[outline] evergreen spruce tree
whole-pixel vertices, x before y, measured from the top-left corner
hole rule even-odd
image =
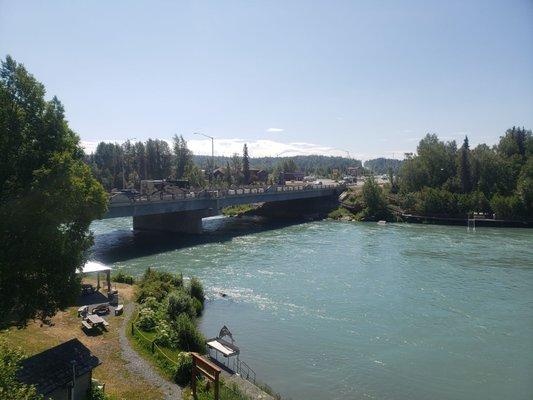
[[[461,189],[463,193],[468,193],[472,190],[471,183],[470,155],[469,143],[468,138],[466,135],[461,149],[459,167],[460,177]]]
[[[250,183],[250,177],[249,158],[247,144],[244,144],[243,151],[243,157],[242,166],[244,178],[244,184],[246,185]]]

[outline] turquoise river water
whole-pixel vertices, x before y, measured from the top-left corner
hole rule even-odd
[[[95,242],[92,257],[138,276],[148,267],[197,276],[204,282],[209,300],[200,324],[206,337],[216,336],[223,324],[229,326],[241,350],[241,356],[256,372],[259,378],[284,396],[295,400],[340,399],[533,399],[533,230],[478,228],[477,233],[468,233],[464,227],[432,226],[402,224],[346,223],[323,221],[291,225],[266,225],[258,221],[219,218],[204,221],[206,232],[199,237],[187,237],[132,233],[130,219],[117,219],[94,222]]]

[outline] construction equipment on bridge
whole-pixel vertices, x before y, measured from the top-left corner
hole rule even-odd
[[[141,195],[150,197],[159,195],[161,197],[166,194],[175,195],[180,195],[185,193],[184,189],[189,189],[190,185],[188,180],[172,180],[168,179],[166,180],[141,180]]]

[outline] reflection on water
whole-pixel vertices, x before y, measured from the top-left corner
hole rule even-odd
[[[291,225],[273,225],[260,220],[218,219],[206,220],[206,234],[199,236],[136,234],[131,233],[131,219],[100,220],[92,225],[96,241],[92,256],[136,275],[149,266],[200,277],[205,283],[209,299],[201,327],[207,336],[214,336],[224,323],[232,329],[245,360],[276,390],[293,399],[474,399],[533,399],[533,230],[481,228],[474,234],[461,227],[390,224],[385,226],[325,221]]]

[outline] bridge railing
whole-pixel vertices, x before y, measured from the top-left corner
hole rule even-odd
[[[120,201],[114,202],[111,197],[111,204],[119,204],[157,201],[174,200],[201,199],[213,199],[233,196],[254,195],[268,193],[277,193],[316,190],[336,188],[344,186],[340,184],[329,185],[305,184],[303,185],[281,185],[259,186],[251,186],[233,187],[222,189],[183,190],[176,193],[169,193],[162,192],[151,195],[141,195],[129,196],[128,200],[123,199]]]

